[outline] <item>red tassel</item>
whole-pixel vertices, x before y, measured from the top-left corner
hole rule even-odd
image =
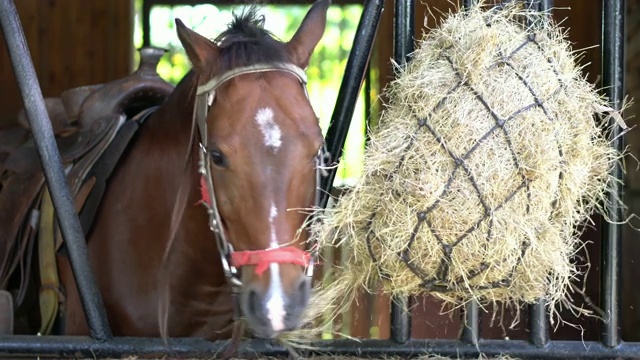
[[[290,246],[280,248],[264,250],[244,251],[233,252],[231,255],[231,263],[237,268],[247,265],[256,265],[255,272],[259,277],[266,271],[271,263],[275,263],[286,264],[284,263],[294,264],[302,266],[308,266],[312,257],[306,251]]]
[[[210,195],[208,191],[208,187],[204,177],[203,175],[200,180],[201,200],[201,201],[206,203],[207,205],[212,206],[212,203]]]

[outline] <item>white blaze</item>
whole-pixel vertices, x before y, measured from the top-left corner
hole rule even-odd
[[[255,116],[255,120],[258,124],[263,135],[265,145],[272,148],[276,150],[280,147],[281,143],[281,131],[277,124],[274,121],[274,117],[272,108],[262,108],[257,111]]]
[[[286,312],[284,308],[285,303],[279,266],[276,262],[269,265],[271,275],[266,304],[267,316],[271,322],[272,327],[274,331],[280,331],[285,328],[284,319]],[[270,248],[276,248],[279,246],[276,235],[274,221],[279,212],[273,203],[272,203],[269,216],[271,241]],[[255,119],[259,119],[257,115]]]

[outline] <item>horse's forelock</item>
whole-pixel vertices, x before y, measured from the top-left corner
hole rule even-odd
[[[243,9],[239,14],[234,13],[233,18],[227,29],[218,36],[214,41],[220,48],[219,58],[215,67],[211,69],[210,78],[217,74],[225,72],[237,67],[248,66],[258,63],[286,62],[290,60],[283,43],[276,38],[271,32],[264,28],[264,24],[265,20],[263,15],[259,14],[258,9],[254,4]]]

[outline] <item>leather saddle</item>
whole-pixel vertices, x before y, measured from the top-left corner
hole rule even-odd
[[[152,46],[140,49],[140,64],[137,70],[126,77],[104,84],[88,85],[67,90],[58,97],[45,98],[45,103],[71,191],[76,203],[76,210],[80,214],[85,235],[92,222],[108,177],[141,122],[173,92],[173,86],[161,79],[156,70],[159,61],[166,51]],[[24,299],[28,281],[33,244],[38,241],[38,249],[42,250],[42,235],[38,235],[39,225],[45,212],[41,210],[43,195],[47,195],[43,172],[24,109],[18,113],[18,126],[0,131],[0,290],[11,290],[14,297],[14,307],[18,307]],[[57,227],[51,235],[46,237],[48,256],[55,256],[55,252],[62,246],[62,238]],[[9,289],[10,279],[19,275],[17,288]],[[39,254],[41,263],[50,264],[42,259],[43,254]],[[41,274],[53,269],[39,269]],[[55,244],[49,243],[55,238]]]

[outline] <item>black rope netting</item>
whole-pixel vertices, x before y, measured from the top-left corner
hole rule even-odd
[[[476,99],[494,120],[495,125],[482,136],[469,150],[462,154],[455,154],[436,130],[430,125],[429,118],[416,118],[418,126],[415,133],[408,137],[402,155],[394,168],[386,177],[387,182],[398,173],[404,164],[408,153],[414,146],[418,133],[426,131],[439,143],[441,147],[451,158],[455,166],[437,200],[426,208],[416,214],[416,223],[412,230],[406,248],[395,254],[411,272],[422,281],[421,285],[426,291],[443,292],[459,291],[460,287],[489,269],[492,264],[482,261],[477,268],[469,270],[465,278],[450,279],[450,266],[454,248],[477,229],[484,221],[488,221],[487,243],[493,239],[493,213],[501,209],[521,191],[525,191],[527,198],[526,212],[529,213],[531,198],[528,179],[524,173],[516,152],[513,147],[509,132],[505,125],[531,109],[540,109],[551,123],[554,120],[544,102],[566,89],[551,59],[545,55],[542,47],[534,34],[529,34],[525,40],[510,53],[503,56],[487,69],[503,66],[511,70],[513,74],[525,87],[533,98],[533,102],[517,110],[505,118],[496,113],[474,86],[467,81],[456,68],[451,58],[445,55],[440,57],[449,63],[457,79],[456,84],[446,92],[429,114],[435,114],[451,96],[463,87],[470,91]],[[500,204],[492,208],[488,205],[482,190],[472,172],[465,162],[479,149],[481,144],[496,132],[501,132],[511,153],[511,160],[518,171],[521,182]],[[449,192],[454,179],[459,172],[463,173],[470,182],[484,211],[482,216],[451,243],[446,243],[430,221],[428,216],[440,206],[441,201]],[[544,55],[558,81],[559,85],[547,99],[542,99],[523,75],[519,73],[511,61],[516,54],[532,46]],[[428,229],[439,244],[442,252],[442,258],[435,276],[429,274],[412,260],[412,248],[422,228]],[[475,291],[507,287],[511,285],[515,273],[525,256],[530,244],[526,239],[520,243],[520,257],[504,278],[488,283],[472,286]],[[374,251],[374,241],[382,246],[381,240],[376,237],[372,228],[377,212],[373,211],[368,219],[366,242],[369,254],[378,267],[379,272],[383,279],[390,280],[391,276],[381,265]],[[561,163],[565,162],[563,151],[556,136],[556,142]],[[551,218],[558,207],[558,193],[552,204]],[[564,179],[562,169],[559,173],[559,183]],[[396,193],[395,196],[403,196]]]

